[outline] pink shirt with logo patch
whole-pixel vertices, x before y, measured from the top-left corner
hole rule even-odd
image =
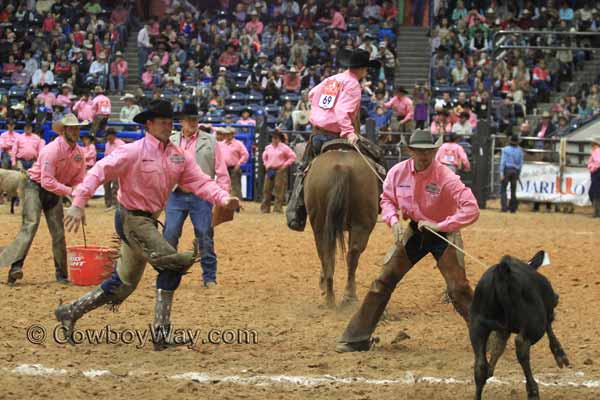
[[[267,145],[262,155],[263,163],[266,169],[275,169],[286,168],[290,166],[295,162],[296,158],[296,154],[292,151],[290,147],[283,143],[279,143],[277,146],[273,146],[273,144]]]
[[[45,144],[44,140],[37,135],[32,133],[22,133],[24,134],[17,135],[12,148],[11,154],[12,164],[15,165],[17,159],[36,160]]]
[[[354,128],[352,122],[356,115],[360,107],[362,89],[360,84],[355,75],[349,71],[348,71],[329,77],[313,88],[309,93],[309,98],[311,102],[310,121],[312,125],[333,133],[340,133],[340,136],[344,138],[354,133]]]
[[[111,102],[109,98],[101,94],[94,97],[92,103],[92,107],[94,114],[94,116],[99,115],[111,115]]]
[[[74,193],[73,205],[83,208],[89,199],[100,185],[106,182],[117,179],[119,183],[118,200],[126,209],[144,211],[153,213],[161,211],[165,208],[167,200],[175,185],[179,185],[182,189],[214,204],[225,205],[228,196],[227,192],[219,187],[217,183],[201,171],[195,160],[182,149],[171,143],[164,144],[149,133],[144,138],[132,143],[119,147],[107,157],[98,162],[87,174],[82,184],[78,186]]]
[[[73,188],[82,182],[86,171],[83,152],[80,146],[76,145],[71,147],[61,135],[42,149],[37,160],[28,171],[30,178],[41,185],[44,189],[61,196],[71,195]]]
[[[382,217],[385,223],[391,226],[398,222],[398,211],[404,219],[409,219],[417,222],[423,220],[438,223],[441,232],[452,232],[457,231],[475,222],[479,216],[479,210],[476,199],[473,194],[450,169],[435,160],[425,171],[415,172],[413,159],[409,159],[396,165],[389,171],[384,183],[381,198]]]

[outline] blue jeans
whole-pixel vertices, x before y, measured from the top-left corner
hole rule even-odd
[[[125,80],[125,76],[121,75],[111,75],[110,78],[109,83],[110,91],[113,92],[118,88],[118,91],[123,94],[124,90]]]
[[[189,214],[193,224],[195,236],[198,241],[201,253],[201,264],[203,272],[203,282],[216,282],[217,259],[214,249],[214,245],[212,221],[212,205],[208,202],[190,193],[185,193],[178,191],[170,193],[165,212],[166,216],[163,236],[173,247],[177,248],[179,240],[181,236],[184,223]]]
[[[11,157],[9,153],[10,152],[2,152],[1,157],[1,167],[5,169],[10,169],[12,168],[12,164]]]

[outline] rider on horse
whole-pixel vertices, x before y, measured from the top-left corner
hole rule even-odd
[[[324,80],[309,92],[309,98],[311,102],[310,122],[313,127],[313,133],[306,148],[303,159],[303,169],[307,168],[315,157],[320,153],[324,143],[340,138],[345,139],[353,147],[358,145],[363,153],[374,153],[373,144],[368,145],[366,139],[360,137],[360,120],[359,115],[362,89],[360,81],[367,76],[369,67],[379,66],[377,61],[370,61],[369,52],[359,49],[347,53],[346,63],[348,70],[332,76]],[[304,175],[302,174],[296,177],[292,194],[286,212],[288,227],[293,230],[302,231],[305,226],[307,216],[303,198],[303,185]]]

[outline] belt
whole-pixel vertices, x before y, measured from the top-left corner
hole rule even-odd
[[[190,194],[190,192],[187,192],[183,190],[178,186],[173,190],[174,193],[185,194]]]
[[[324,129],[320,127],[314,127],[314,131],[317,133],[323,133],[336,136],[340,136],[340,132],[334,132]]]
[[[130,210],[126,208],[121,204],[119,204],[120,211],[133,216],[139,216],[154,219],[153,217],[153,213],[147,211],[137,210]]]

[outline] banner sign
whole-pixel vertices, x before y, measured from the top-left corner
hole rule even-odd
[[[587,206],[591,204],[588,195],[591,182],[590,172],[585,168],[565,167],[562,183],[560,177],[560,169],[558,165],[546,164],[532,164],[524,163],[520,177],[520,181],[517,186],[517,199],[522,200],[540,202],[563,203],[571,203],[578,206]]]

